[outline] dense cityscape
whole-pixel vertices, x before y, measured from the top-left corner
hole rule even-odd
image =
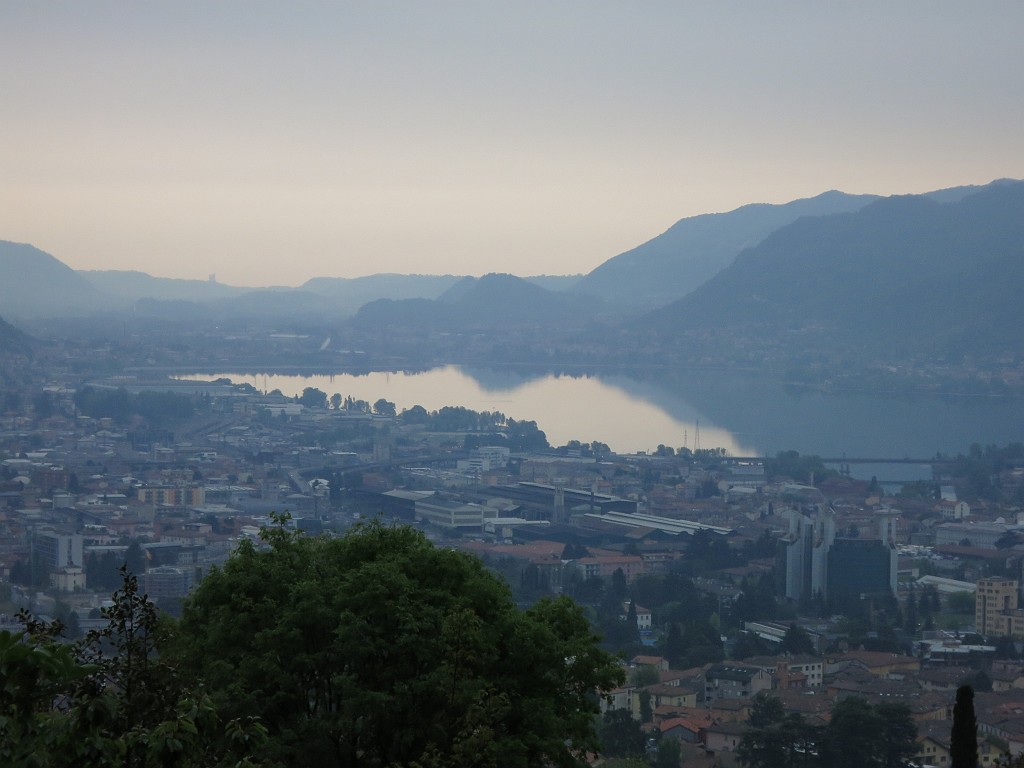
[[[229,382],[169,380],[125,370],[105,376],[82,372],[103,360],[113,369],[120,352],[114,346],[67,355],[65,364],[12,352],[7,359],[0,428],[0,568],[3,575],[3,630],[19,632],[18,611],[61,624],[66,641],[103,629],[127,568],[159,611],[175,617],[210,569],[221,570],[246,546],[266,549],[268,530],[311,539],[340,536],[371,523],[414,528],[437,547],[468,553],[505,581],[520,608],[563,594],[580,606],[604,648],[621,660],[621,677],[600,701],[600,760],[646,759],[659,765],[772,765],[774,751],[754,746],[788,727],[789,750],[814,741],[822,756],[845,736],[837,730],[848,715],[907,721],[901,753],[921,764],[948,765],[954,693],[965,682],[975,691],[981,765],[1024,752],[1024,664],[1018,661],[1024,634],[1024,607],[1018,607],[1024,540],[1018,517],[1024,496],[1024,447],[971,446],[958,456],[934,456],[931,479],[899,484],[859,480],[794,450],[759,459],[731,457],[721,450],[662,446],[650,453],[619,455],[598,441],[551,446],[536,423],[458,407],[401,410],[383,398],[372,403],[310,387],[294,398]]]

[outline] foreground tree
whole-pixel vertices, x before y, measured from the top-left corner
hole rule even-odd
[[[786,714],[779,699],[760,693],[754,700],[750,721],[751,727],[741,740],[737,752],[741,765],[749,768],[907,768],[917,751],[916,728],[906,705],[885,703],[873,707],[862,699],[850,698],[840,701],[834,708],[828,725],[824,727],[810,725],[797,713]]]
[[[977,722],[974,707],[974,689],[969,685],[962,685],[957,690],[953,713],[953,722],[950,738],[950,756],[952,768],[976,768],[978,763]]]
[[[630,757],[643,756],[645,751],[645,737],[640,723],[633,718],[629,710],[623,709],[610,709],[603,714],[600,730],[603,755],[607,757]]]
[[[795,768],[815,765],[818,752],[818,745],[822,737],[822,728],[807,724],[799,714],[786,714],[781,701],[776,697],[761,691],[754,699],[749,720],[751,727],[740,743],[737,753],[740,763],[748,768]]]
[[[598,744],[595,723],[599,695],[623,680],[614,658],[600,650],[582,612],[569,599],[543,600],[527,611],[518,611],[507,587],[486,571],[476,557],[435,547],[415,530],[374,525],[356,529],[341,538],[302,537],[279,527],[263,531],[267,549],[245,542],[222,569],[212,570],[186,604],[173,655],[204,681],[220,707],[231,717],[258,716],[271,732],[272,757],[288,765],[577,766]]]
[[[22,613],[24,632],[0,632],[0,765],[25,766],[73,765],[88,768],[167,766],[182,768],[267,765],[254,756],[263,749],[265,730],[252,720],[223,722],[205,693],[180,685],[173,667],[155,655],[161,627],[152,603],[138,589],[136,578],[122,567],[123,587],[114,593],[112,606],[102,611],[109,624],[74,644],[60,642],[61,624],[40,622]]]
[[[886,703],[873,707],[862,699],[852,697],[840,701],[834,708],[823,738],[822,764],[839,768],[906,768],[917,753],[916,730],[908,708],[904,705]]]

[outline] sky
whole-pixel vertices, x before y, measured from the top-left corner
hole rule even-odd
[[[618,2],[558,0],[499,2],[284,2],[181,0],[166,3],[0,0],[0,239],[30,243],[77,269],[136,269],[161,277],[209,279],[236,285],[298,285],[315,276],[350,277],[379,273],[538,275],[583,273],[664,231],[680,218],[762,202],[779,203],[833,189],[854,193],[905,194],[1024,175],[1024,3],[934,0],[893,2]]]

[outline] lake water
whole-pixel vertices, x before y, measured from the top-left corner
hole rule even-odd
[[[954,455],[966,451],[972,443],[999,444],[1024,440],[1024,398],[969,396],[893,395],[863,392],[826,393],[788,387],[781,382],[748,373],[700,369],[576,375],[533,373],[513,368],[480,369],[448,366],[415,373],[378,371],[367,374],[299,375],[227,373],[180,376],[189,379],[229,378],[236,383],[249,383],[264,393],[277,389],[292,397],[308,387],[372,402],[382,397],[395,403],[398,411],[418,405],[430,410],[459,405],[478,411],[499,411],[512,418],[535,420],[554,446],[573,440],[605,442],[616,452],[653,451],[659,444],[691,448],[724,448],[731,455],[760,456],[790,449],[826,457],[930,458],[938,452]]]

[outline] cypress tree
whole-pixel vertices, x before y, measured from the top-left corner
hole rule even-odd
[[[977,723],[974,707],[974,691],[970,685],[961,685],[956,692],[956,700],[953,711],[953,722],[950,739],[951,768],[977,768],[978,762],[977,731]]]

